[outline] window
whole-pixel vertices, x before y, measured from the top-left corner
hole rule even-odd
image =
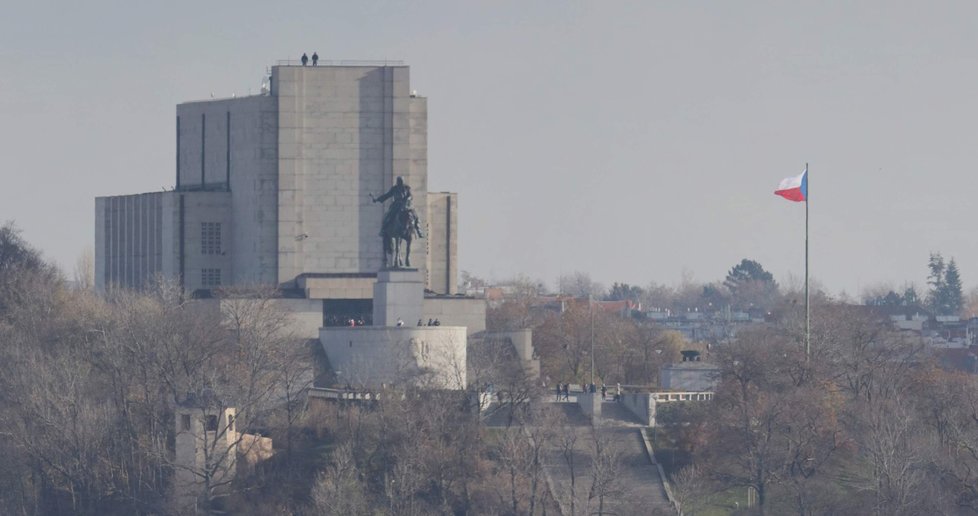
[[[201,254],[206,255],[217,255],[221,254],[221,223],[213,222],[201,222]]]
[[[188,414],[184,414],[182,415],[181,416],[181,430],[184,431],[189,431],[190,429],[191,422],[190,415]]]
[[[228,415],[228,429],[231,433],[235,431],[235,420],[233,415]]]
[[[203,268],[201,271],[201,285],[206,288],[220,286],[221,284],[221,269],[217,268]]]
[[[206,431],[218,431],[218,415],[206,415]]]

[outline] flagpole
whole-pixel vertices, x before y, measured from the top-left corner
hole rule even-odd
[[[806,350],[806,362],[810,357],[810,301],[809,278],[809,219],[810,179],[808,175],[808,163],[806,163],[804,178],[806,182],[805,203],[806,208],[805,231],[805,299],[806,321],[806,332],[805,336]]]

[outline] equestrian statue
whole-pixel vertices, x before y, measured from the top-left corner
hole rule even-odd
[[[376,198],[370,193],[373,202],[383,202],[391,198],[392,203],[385,215],[380,234],[383,240],[383,246],[385,258],[384,266],[392,268],[411,267],[410,260],[411,243],[415,235],[419,238],[424,237],[420,227],[420,221],[412,205],[412,196],[410,187],[405,184],[402,176],[397,176],[395,185],[386,193]],[[400,252],[402,240],[405,245],[404,259],[402,261]]]

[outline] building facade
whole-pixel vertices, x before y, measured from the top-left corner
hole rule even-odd
[[[204,293],[216,287],[272,286],[299,291],[306,298],[369,300],[376,274],[385,261],[379,232],[385,208],[370,198],[386,192],[400,175],[412,189],[414,203],[427,237],[412,248],[413,264],[421,270],[426,289],[437,294],[455,294],[457,269],[457,195],[452,193],[428,193],[427,158],[427,99],[411,93],[408,66],[386,63],[346,66],[272,66],[269,87],[262,95],[182,103],[176,107],[176,184],[172,191],[96,198],[96,286],[103,291],[114,287],[141,288],[159,276],[179,282],[187,293]]]

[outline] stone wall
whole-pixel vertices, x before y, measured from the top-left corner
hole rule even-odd
[[[457,326],[466,326],[469,336],[485,331],[486,325],[486,303],[484,299],[463,297],[445,296],[428,296],[424,298],[422,309],[422,320],[426,323],[428,319],[438,319],[442,325]],[[404,321],[408,324],[417,322]]]
[[[130,288],[142,288],[157,275],[172,277],[176,275],[177,255],[173,243],[178,214],[175,209],[174,194],[163,192],[95,198],[95,284],[99,291],[104,291],[110,286],[120,286]]]
[[[696,361],[687,361],[666,365],[660,371],[660,384],[665,389],[677,391],[712,391],[718,382],[719,374],[719,368],[709,363]]]
[[[199,289],[210,289],[233,284],[233,274],[231,260],[233,244],[231,240],[232,227],[231,212],[231,194],[227,192],[178,192],[182,205],[183,221],[183,261],[182,266],[184,290],[190,294]],[[220,247],[215,253],[213,248],[208,251],[203,244],[203,224],[218,224],[220,237]],[[212,280],[216,276],[217,282],[205,283],[208,274]],[[176,245],[180,245],[178,239]]]
[[[96,198],[95,270],[96,287],[102,292],[112,285],[134,289],[142,289],[159,275],[174,281],[180,281],[188,293],[201,288],[211,288],[203,284],[204,270],[217,271],[220,286],[231,282],[231,263],[228,249],[231,245],[230,194],[226,192],[165,192]],[[217,252],[205,253],[202,247],[202,223],[218,224],[220,248]]]
[[[655,426],[655,410],[656,408],[655,395],[650,393],[633,393],[623,392],[621,398],[620,402],[645,425],[650,426]]]
[[[414,205],[424,220],[426,214],[426,160],[412,164],[411,100],[408,67],[333,66],[319,67],[276,66],[272,72],[272,91],[278,102],[278,169],[279,173],[278,216],[279,283],[287,283],[303,272],[373,272],[379,270],[383,264],[382,243],[378,235],[385,207],[371,202],[370,194],[379,195],[387,191],[397,176],[403,176],[414,191]],[[419,246],[413,253],[419,268],[425,268],[424,246]],[[416,125],[427,118],[415,108]]]
[[[428,197],[428,276],[427,281],[428,289],[438,294],[456,294],[458,269],[457,258],[457,233],[458,197],[456,193],[440,192],[429,192]]]
[[[224,283],[238,285],[275,284],[277,277],[277,204],[278,173],[277,148],[277,100],[268,96],[251,96],[242,98],[188,102],[177,106],[177,190],[223,190],[231,192],[231,224],[226,252],[234,262]]]
[[[446,389],[464,389],[466,385],[466,337],[465,328],[444,326],[434,327],[418,327],[414,326],[392,327],[363,326],[326,328],[320,329],[320,339],[333,370],[340,383],[349,383],[352,387],[374,389],[384,386],[411,384],[427,388]]]

